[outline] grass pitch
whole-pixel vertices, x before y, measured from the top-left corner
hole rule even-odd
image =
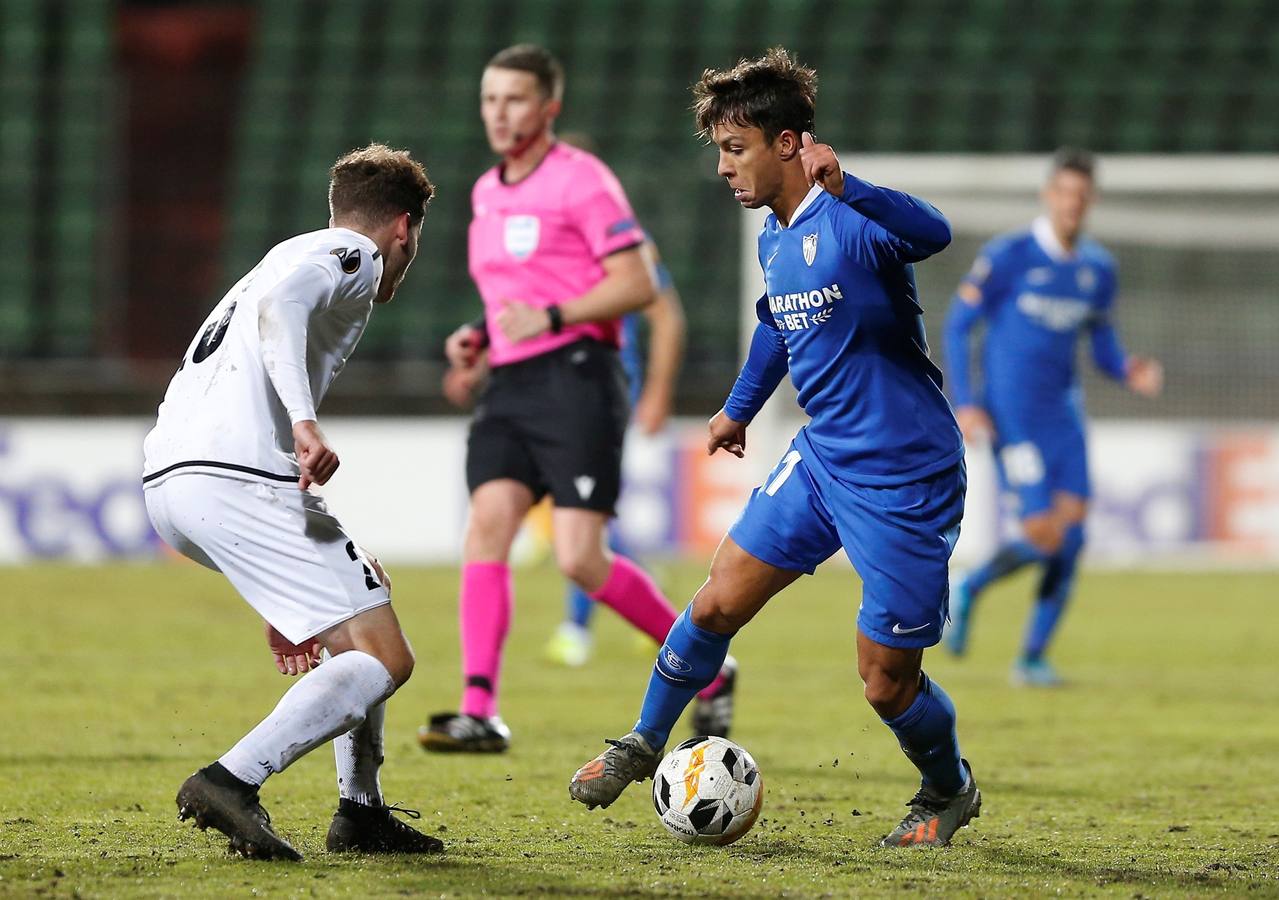
[[[422,810],[422,827],[447,841],[447,854],[430,858],[340,857],[324,853],[323,840],[336,799],[331,752],[319,750],[267,784],[263,799],[279,828],[307,857],[303,865],[250,863],[225,855],[223,840],[176,823],[173,796],[185,775],[214,758],[269,710],[288,683],[273,670],[255,617],[216,574],[177,565],[0,570],[0,682],[6,733],[0,744],[0,896],[478,896],[743,897],[944,894],[950,896],[1279,894],[1279,712],[1278,574],[1083,575],[1055,657],[1071,686],[1050,693],[1012,689],[1005,679],[1027,606],[1030,579],[1013,579],[985,596],[970,658],[959,664],[931,650],[927,667],[958,703],[962,744],[986,797],[982,817],[945,851],[884,851],[872,846],[899,818],[917,782],[892,737],[862,701],[852,654],[857,584],[847,569],[827,568],[781,595],[733,644],[742,666],[737,739],[757,756],[767,789],[762,820],[732,848],[690,848],[667,837],[639,785],[608,810],[590,812],[568,800],[566,785],[573,770],[633,722],[652,659],[607,610],[600,610],[596,659],[579,671],[543,663],[540,649],[561,612],[560,580],[547,569],[518,572],[516,617],[504,677],[503,713],[515,734],[513,750],[501,757],[427,756],[413,737],[425,713],[455,707],[459,689],[454,570],[395,570],[396,605],[420,657],[413,681],[390,702],[384,787],[389,800]],[[666,572],[667,588],[682,604],[700,582],[704,566],[680,566]]]

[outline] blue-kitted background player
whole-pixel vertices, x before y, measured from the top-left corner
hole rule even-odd
[[[1014,501],[1021,535],[1002,544],[990,559],[956,582],[945,644],[957,656],[966,652],[976,602],[986,586],[1034,562],[1043,568],[1020,656],[1013,668],[1014,683],[1051,687],[1061,680],[1044,655],[1068,601],[1084,542],[1084,524],[1090,492],[1081,391],[1075,361],[1078,336],[1089,334],[1093,360],[1100,371],[1145,396],[1156,396],[1162,388],[1163,371],[1158,361],[1125,353],[1112,322],[1117,280],[1114,260],[1100,244],[1083,234],[1084,221],[1095,196],[1095,161],[1088,151],[1064,147],[1055,154],[1041,195],[1045,212],[1028,228],[992,239],[983,249],[952,300],[944,331],[948,384],[962,431],[969,442],[992,442],[1002,491]],[[970,373],[970,338],[978,322],[986,324],[979,386],[974,387]]]
[[[789,370],[809,421],[761,487],[757,488],[717,551],[707,580],[672,628],[658,655],[636,728],[574,774],[569,790],[574,799],[591,806],[608,806],[630,782],[650,777],[682,709],[719,673],[732,638],[777,593],[843,547],[864,581],[857,637],[858,666],[867,697],[923,778],[906,817],[882,842],[887,846],[942,845],[979,813],[981,798],[967,762],[960,758],[954,704],[922,670],[923,649],[939,642],[947,610],[949,560],[964,509],[965,475],[961,434],[941,388],[941,374],[928,357],[912,265],[946,248],[952,238],[948,221],[931,205],[907,194],[877,187],[843,171],[831,148],[812,139],[817,74],[778,48],[726,71],[707,70],[694,89],[697,127],[718,149],[718,171],[743,207],[772,209],[759,238],[759,258],[766,282],[749,356],[723,409],[711,420],[708,450],[744,454],[747,426]]]

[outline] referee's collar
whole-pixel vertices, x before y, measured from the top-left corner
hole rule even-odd
[[[1075,254],[1065,248],[1056,235],[1047,216],[1039,216],[1032,223],[1032,234],[1036,242],[1046,255],[1055,262],[1066,262],[1072,260]]]

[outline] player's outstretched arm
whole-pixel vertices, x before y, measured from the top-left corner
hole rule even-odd
[[[746,425],[754,418],[788,371],[788,358],[784,339],[777,329],[761,322],[754,333],[747,359],[735,382],[722,411],[712,421],[712,443],[707,446],[712,454],[718,445],[741,457],[745,447],[744,433]],[[725,438],[739,447],[735,450],[727,443],[716,444],[716,422],[722,415],[727,424],[723,425]],[[740,440],[733,440],[733,426],[741,427]]]
[[[683,356],[686,333],[686,324],[681,300],[673,284],[668,281],[666,287],[660,290],[654,303],[643,310],[650,328],[648,357],[643,379],[644,385],[635,409],[634,420],[643,433],[653,435],[663,428],[670,414],[678,374]]]
[[[965,439],[970,443],[983,443],[995,437],[993,423],[987,412],[975,403],[971,380],[970,338],[972,330],[982,315],[980,290],[966,282],[952,299],[943,331],[943,341],[946,384],[955,407],[956,420]]]

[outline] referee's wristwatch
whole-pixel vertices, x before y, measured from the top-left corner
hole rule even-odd
[[[564,326],[563,315],[560,305],[552,304],[546,307],[549,323],[549,329],[552,334],[558,334],[562,332]]]

